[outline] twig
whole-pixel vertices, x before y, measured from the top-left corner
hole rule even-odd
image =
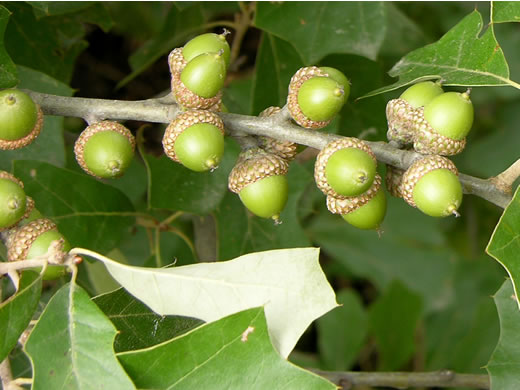
[[[8,357],[6,357],[0,364],[0,378],[2,386],[3,389],[7,389],[9,388],[9,384],[11,383],[13,379],[11,369],[10,362]]]
[[[83,118],[95,112],[98,117],[109,118],[115,120],[134,120],[158,123],[169,123],[182,111],[173,101],[170,95],[162,98],[137,101],[124,101],[97,99],[64,97],[27,91],[36,103],[40,105],[46,115],[74,116]],[[220,113],[226,128],[226,133],[231,136],[242,136],[246,133],[252,135],[262,135],[285,141],[290,141],[317,149],[321,149],[330,142],[341,137],[337,135],[319,132],[302,128],[288,121],[282,122],[276,115],[271,117],[257,117],[228,113]],[[465,193],[478,196],[502,208],[506,207],[512,199],[511,193],[503,191],[495,185],[492,179],[482,179],[466,175],[460,173],[460,179]],[[364,141],[369,144],[379,161],[406,170],[416,159],[421,158],[420,154],[410,151],[398,149],[385,142],[376,142]]]
[[[490,179],[496,187],[506,193],[512,193],[512,188],[513,184],[520,176],[520,159],[519,159],[504,171],[495,177]]]
[[[418,387],[441,388],[465,388],[490,389],[489,377],[487,375],[465,374],[459,374],[449,370],[445,370],[433,372],[332,372],[317,370],[311,370],[315,373],[326,378],[346,390],[351,389],[355,386],[387,387],[399,389],[405,389]]]

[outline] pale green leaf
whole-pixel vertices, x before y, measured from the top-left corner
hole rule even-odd
[[[383,2],[258,2],[255,24],[258,28],[271,33],[287,41],[295,47],[306,65],[313,65],[330,53],[344,53],[360,55],[375,60],[385,36],[386,28],[385,8]]]
[[[496,23],[513,22],[520,22],[520,2],[516,1],[494,1],[492,4],[492,22]]]
[[[15,346],[21,334],[27,327],[37,307],[41,292],[42,284],[42,280],[41,275],[33,271],[25,271],[22,275],[18,292],[8,299],[0,304],[0,333],[2,337],[0,340],[0,362],[4,359]]]
[[[134,385],[118,362],[113,349],[113,344],[116,333],[116,329],[97,306],[92,302],[86,292],[79,286],[69,283],[61,288],[53,297],[42,314],[25,345],[25,350],[32,362],[34,376],[32,390],[65,389],[135,389]]]
[[[90,255],[104,262],[112,276],[127,290],[157,313],[163,315],[178,315],[197,318],[210,322],[245,309],[265,305],[266,315],[273,344],[284,357],[288,355],[311,322],[336,306],[335,295],[319,265],[319,248],[300,248],[294,249],[277,250],[248,254],[226,262],[203,263],[164,269],[154,269],[124,265],[107,258],[81,249],[80,253]]]
[[[485,251],[498,261],[506,270],[510,276],[516,294],[518,294],[518,289],[520,282],[520,187],[518,187],[512,200],[504,211],[492,235],[489,243]]]
[[[497,308],[500,321],[500,337],[496,348],[487,366],[490,377],[491,390],[518,390],[518,379],[520,376],[520,312],[518,309],[518,300],[513,290],[512,285],[508,279],[502,286],[494,296],[495,303]]]
[[[202,326],[183,336],[149,349],[118,354],[120,361],[138,387],[158,389],[209,389],[218,390],[239,389],[258,390],[297,389],[306,390],[337,389],[334,385],[323,378],[299,368],[282,359],[270,342],[266,321],[262,308],[253,308]]]
[[[388,72],[391,77],[399,77],[399,81],[393,84],[368,93],[363,97],[367,97],[394,90],[415,82],[428,79],[442,79],[444,85],[463,86],[501,86],[510,85],[520,89],[520,85],[509,79],[509,68],[501,48],[496,39],[492,28],[488,28],[483,32],[484,25],[481,14],[475,10],[461,21],[436,42],[413,51],[404,57]]]

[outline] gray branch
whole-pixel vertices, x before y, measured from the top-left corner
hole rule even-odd
[[[94,118],[98,120],[108,119],[115,120],[134,120],[158,123],[169,123],[182,111],[170,95],[160,98],[137,101],[126,101],[69,97],[44,94],[26,90],[46,115],[53,115],[75,117],[80,117],[90,122]],[[267,117],[263,118],[229,113],[220,113],[225,125],[226,131],[230,136],[239,137],[246,135],[263,135],[281,140],[290,141],[317,149],[321,149],[331,141],[342,137],[340,136],[302,128],[287,120],[286,112],[282,110],[279,116]],[[461,174],[460,179],[465,193],[478,196],[502,208],[506,207],[512,199],[511,194],[499,190],[492,181]],[[371,142],[367,141],[380,162],[406,170],[416,160],[422,156],[418,153],[398,149],[385,142]]]
[[[420,388],[463,388],[490,389],[489,377],[487,375],[459,374],[449,370],[445,370],[433,372],[332,372],[317,370],[311,370],[315,373],[328,379],[345,390],[351,389],[355,386],[388,387],[399,389]]]

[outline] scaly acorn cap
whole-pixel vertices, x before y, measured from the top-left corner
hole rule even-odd
[[[135,150],[135,138],[131,132],[123,125],[117,122],[107,120],[92,124],[86,127],[75,142],[74,149],[75,156],[78,163],[84,171],[93,176],[99,178],[101,178],[92,172],[88,167],[84,159],[84,155],[83,154],[85,146],[89,139],[96,133],[106,131],[114,131],[126,137],[130,143],[133,151]]]
[[[178,115],[166,128],[162,141],[164,152],[172,160],[180,163],[179,159],[176,157],[174,149],[175,142],[178,136],[186,129],[198,123],[206,123],[214,125],[221,131],[223,135],[225,134],[224,125],[222,120],[218,115],[213,112],[202,110],[190,110]]]
[[[415,111],[416,109],[405,100],[400,98],[398,99],[393,99],[388,102],[386,108],[386,114],[388,126],[387,137],[388,141],[395,141],[401,144],[409,144],[413,143],[414,137],[414,129],[412,125]]]
[[[45,218],[37,219],[24,226],[15,230],[13,235],[9,238],[10,245],[8,245],[8,254],[7,252],[8,261],[14,261],[25,260],[32,244],[40,235],[46,232],[57,228],[56,224],[50,220]]]
[[[266,152],[275,154],[283,158],[288,161],[293,160],[297,153],[297,144],[289,141],[283,141],[275,139],[270,137],[264,136],[259,136],[258,139],[260,141],[260,145]],[[282,108],[274,106],[271,106],[262,111],[259,115],[259,117],[268,117],[276,114],[280,112]]]
[[[183,107],[189,109],[208,109],[213,106],[221,102],[222,94],[221,89],[215,96],[208,98],[204,98],[194,93],[185,86],[180,77],[182,72],[173,72],[171,79],[171,89],[177,103]]]
[[[405,171],[390,165],[387,165],[386,174],[385,180],[387,189],[390,194],[395,197],[401,198],[403,197],[402,190],[402,185],[403,175]]]
[[[336,151],[346,148],[356,148],[368,153],[377,164],[377,159],[369,146],[363,141],[359,139],[351,137],[344,137],[329,143],[321,150],[316,159],[314,173],[315,181],[317,186],[325,195],[329,195],[335,198],[342,199],[348,198],[348,197],[340,195],[328,184],[326,176],[326,168],[328,160]]]
[[[413,196],[414,187],[421,178],[428,173],[437,169],[447,169],[454,173],[458,177],[458,170],[452,161],[444,157],[436,155],[430,155],[414,162],[406,171],[403,175],[401,189],[403,199],[409,204],[414,207],[416,206]]]
[[[0,139],[0,150],[13,150],[21,148],[26,146],[33,142],[41,132],[43,125],[43,113],[40,107],[36,104],[37,110],[37,119],[35,124],[31,132],[25,136],[19,139],[14,140],[10,140]]]
[[[238,194],[244,188],[249,185],[267,177],[277,175],[286,175],[288,171],[289,165],[284,159],[274,154],[266,152],[260,148],[252,148],[241,153],[237,161],[228,178],[228,187],[230,191]]]
[[[24,185],[22,181],[13,175],[6,171],[0,171],[0,179],[6,179],[11,181],[15,183],[21,187],[23,190],[24,186]]]
[[[176,48],[171,51],[168,56],[168,61],[170,72],[173,76],[174,73],[179,73],[183,70],[187,63],[187,62],[184,58],[182,51],[183,47],[180,48]]]
[[[466,139],[456,140],[450,138],[442,135],[435,131],[424,117],[424,107],[420,107],[415,111],[412,125],[414,129],[414,142],[413,146],[416,152],[423,154],[433,154],[445,156],[455,155],[463,151],[466,144]]]
[[[337,198],[331,195],[328,195],[326,200],[328,209],[332,214],[336,214],[345,215],[350,213],[356,210],[370,201],[376,194],[381,186],[382,181],[380,175],[376,173],[372,186],[364,193],[360,195],[354,197],[344,198]]]
[[[296,123],[305,128],[311,128],[318,129],[327,126],[331,120],[325,121],[314,121],[306,117],[301,110],[298,103],[298,93],[300,88],[304,82],[314,77],[328,77],[328,74],[315,65],[310,67],[304,67],[299,69],[292,77],[290,81],[287,100],[288,108],[292,118],[294,119]]]

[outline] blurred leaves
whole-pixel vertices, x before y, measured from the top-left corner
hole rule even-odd
[[[114,354],[113,343],[117,331],[112,324],[95,304],[90,299],[86,292],[80,287],[73,283],[69,283],[61,288],[53,297],[42,314],[25,345],[25,350],[31,358],[34,375],[32,389],[83,388],[98,388],[135,389],[135,387],[119,364]]]
[[[512,285],[510,280],[506,280],[496,294],[494,298],[500,320],[500,338],[497,346],[489,362],[486,367],[490,375],[491,389],[510,390],[515,390],[518,386],[518,379],[520,375],[520,313],[518,309],[518,299],[513,290]]]
[[[263,309],[259,307],[237,313],[212,323],[206,324],[183,336],[146,350],[118,354],[121,363],[139,388],[170,389],[193,389],[197,388],[226,389],[282,389],[293,388],[315,390],[327,389],[334,390],[336,386],[315,374],[305,371],[289,363],[278,354],[271,343]]]
[[[264,2],[258,2],[255,20],[255,26],[281,38],[291,43],[299,54],[305,65],[313,65],[328,54],[337,53],[346,53],[360,55],[373,60],[377,57],[387,29],[384,2],[284,2],[280,3]]]
[[[10,11],[4,7],[0,5],[0,74],[0,88],[5,88],[12,87],[16,85],[18,80],[16,67],[11,58],[6,50],[4,40],[5,31],[11,15]]]
[[[26,193],[34,198],[38,210],[45,216],[56,222],[60,231],[73,246],[87,247],[102,252],[107,252],[116,246],[133,221],[132,217],[127,214],[133,212],[133,206],[126,196],[118,190],[84,174],[79,174],[41,162],[17,160],[14,164],[14,174],[24,182]]]

